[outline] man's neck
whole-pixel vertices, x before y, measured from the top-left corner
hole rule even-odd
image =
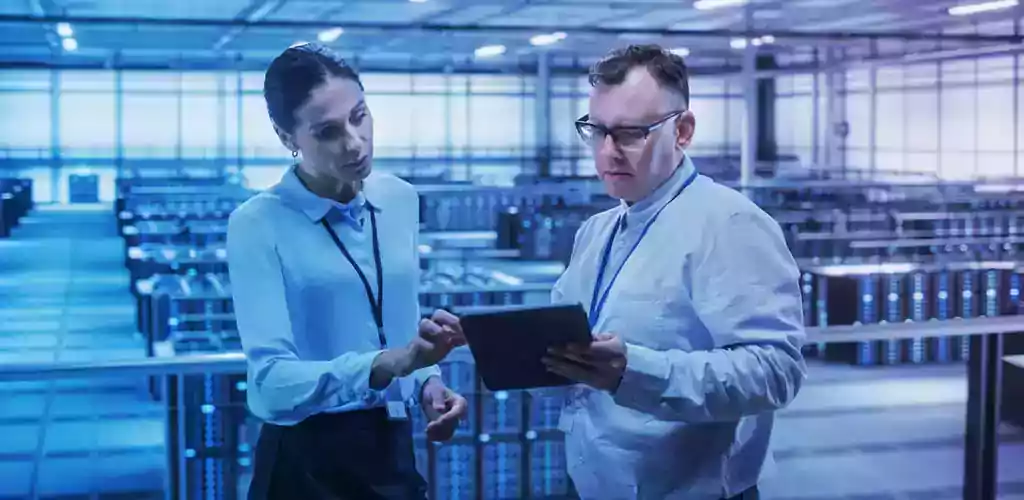
[[[306,188],[317,196],[343,203],[348,203],[352,201],[362,189],[362,181],[357,181],[347,182],[313,176],[300,167],[296,169],[296,173],[299,179]]]
[[[632,206],[650,199],[653,196],[664,186],[668,183],[670,183],[675,176],[683,167],[683,163],[681,160],[667,177],[649,190],[647,194],[637,201],[625,201],[627,206]]]

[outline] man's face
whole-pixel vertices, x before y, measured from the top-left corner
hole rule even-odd
[[[637,67],[630,71],[623,82],[617,85],[597,85],[591,91],[589,101],[589,122],[611,130],[623,127],[641,127],[623,130],[623,134],[614,134],[621,139],[616,142],[611,135],[598,134],[592,144],[597,170],[610,196],[630,202],[641,201],[672,175],[692,137],[694,121],[682,97],[662,87],[645,67]],[[643,129],[658,123],[662,124],[643,138]]]

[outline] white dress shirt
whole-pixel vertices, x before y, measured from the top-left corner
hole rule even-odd
[[[384,278],[383,325],[389,347],[403,347],[418,333],[420,273],[417,245],[419,218],[418,195],[412,186],[392,175],[373,173],[365,180],[361,194],[347,206],[315,195],[302,184],[292,166],[278,184],[248,200],[231,214],[228,227],[227,250],[237,323],[248,365],[248,404],[251,412],[265,421],[290,426],[316,413],[349,411],[385,406],[388,400],[403,399],[414,402],[425,379],[441,373],[437,367],[424,368],[380,391],[369,388],[372,361],[382,351],[374,317],[362,282],[320,222],[325,217],[363,271],[377,297],[377,275],[374,263],[369,209],[375,211]]]
[[[588,219],[578,232],[571,262],[551,294],[554,303],[581,303],[588,311],[603,250],[620,215],[625,219],[614,239],[602,287],[606,287],[647,223],[660,208],[665,207],[621,271],[593,331],[619,334],[627,344],[627,369],[615,394],[580,386],[570,389],[559,426],[566,434],[567,469],[583,499],[716,499],[733,496],[754,485],[772,463],[769,447],[775,411],[787,405],[797,393],[807,370],[800,350],[804,337],[798,269],[776,222],[743,195],[700,175],[671,203],[667,203],[695,170],[688,157],[670,179],[644,200],[631,206],[624,204]]]

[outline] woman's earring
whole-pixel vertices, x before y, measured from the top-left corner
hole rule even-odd
[[[297,158],[297,157],[299,153],[297,150],[293,150],[291,153],[291,154],[293,158]]]

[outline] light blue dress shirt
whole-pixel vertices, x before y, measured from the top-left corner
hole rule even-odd
[[[716,499],[733,496],[756,484],[772,464],[769,447],[775,412],[794,399],[807,372],[800,350],[804,337],[799,272],[777,224],[743,195],[700,175],[675,201],[667,205],[622,270],[595,325],[595,332],[616,333],[627,343],[627,369],[615,394],[579,386],[571,388],[559,424],[566,435],[567,467],[583,499]],[[687,158],[670,179],[645,200],[630,206],[624,204],[588,219],[578,232],[570,264],[551,294],[554,303],[581,303],[588,311],[601,255],[616,222],[624,214],[624,222],[613,243],[603,287],[620,266],[648,220],[675,194],[695,168]]]
[[[372,173],[364,182],[363,193],[346,206],[315,195],[302,184],[291,167],[278,184],[248,200],[231,214],[228,225],[227,250],[237,323],[248,365],[248,404],[251,412],[265,421],[289,426],[317,413],[350,411],[385,406],[388,400],[415,401],[426,378],[441,375],[437,366],[419,370],[379,391],[368,387],[373,359],[382,351],[374,318],[362,282],[319,221],[325,217],[368,278],[376,297],[378,293],[368,209],[376,212],[384,282],[384,329],[389,347],[403,347],[418,333],[420,273],[418,249],[419,201],[414,187],[389,174]]]

